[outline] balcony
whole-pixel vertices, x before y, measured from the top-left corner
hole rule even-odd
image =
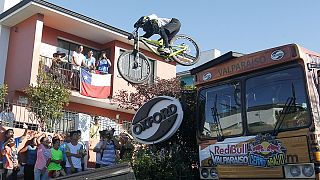
[[[48,57],[42,56],[40,56],[40,63],[39,70],[45,71],[47,73],[51,75],[56,79],[57,79],[67,85],[71,90],[80,91],[80,78],[79,73],[72,70],[72,65],[71,63],[62,61],[54,65],[53,59]]]

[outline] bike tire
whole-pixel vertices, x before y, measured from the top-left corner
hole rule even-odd
[[[190,36],[182,34],[178,34],[171,40],[170,45],[171,47],[178,46],[174,43],[178,43],[176,41],[180,39],[183,39],[188,41],[192,45],[195,52],[194,51],[194,55],[191,55],[187,53],[183,53],[176,55],[172,56],[172,60],[173,59],[179,64],[185,66],[190,66],[195,64],[199,61],[200,55],[200,50],[199,46]],[[187,61],[183,61],[182,58],[187,59],[189,60]],[[190,47],[189,49],[191,49]]]
[[[129,83],[136,84],[141,84],[145,82],[150,78],[151,74],[151,67],[150,63],[148,59],[143,53],[137,52],[139,55],[138,63],[140,63],[138,67],[137,68],[133,68],[134,64],[134,57],[135,53],[132,51],[125,51],[120,55],[118,59],[117,64],[118,71],[122,78],[129,82]]]

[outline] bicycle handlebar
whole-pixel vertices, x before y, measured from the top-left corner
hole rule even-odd
[[[136,27],[135,29],[128,37],[129,40],[136,38],[138,34],[138,31],[139,27]]]
[[[128,37],[129,40],[136,38],[136,35],[137,37],[139,27],[136,27],[138,28],[134,28],[136,29],[131,33],[130,34]]]

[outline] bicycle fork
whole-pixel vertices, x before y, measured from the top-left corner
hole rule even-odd
[[[133,64],[132,69],[136,70],[137,68],[141,67],[141,65],[138,61],[139,57],[139,51],[136,49],[134,49],[133,52],[134,57],[134,61]]]

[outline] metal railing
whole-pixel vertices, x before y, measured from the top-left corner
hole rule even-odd
[[[53,58],[46,57],[44,56],[40,56],[40,63],[39,70],[42,70],[52,75],[54,77],[53,78],[57,79],[65,84],[73,90],[80,91],[80,75],[78,70],[74,70],[72,69],[73,65],[71,63],[67,62],[61,61],[57,63],[54,63]]]
[[[3,102],[5,103],[0,104],[0,126],[5,126],[13,128],[23,128],[24,124],[28,125],[28,129],[38,131],[60,133],[64,133],[69,132],[73,130],[77,127],[76,122],[79,115],[79,112],[63,110],[63,117],[59,118],[60,119],[48,117],[48,124],[44,124],[42,120],[39,118],[39,114],[44,113],[42,108],[32,107],[27,104],[7,102]],[[126,121],[121,123],[114,119],[108,118],[110,117],[105,117],[99,116],[99,120],[100,130],[108,129],[113,128],[115,129],[115,135],[119,135],[121,131],[128,131],[128,130],[132,122]],[[89,114],[92,118],[91,119],[91,124],[95,123],[94,122],[93,117],[97,115]]]
[[[15,128],[23,128],[24,124],[28,125],[28,129],[38,131],[55,132],[59,133],[63,133],[68,132],[75,129],[75,121],[77,114],[76,112],[68,111],[63,110],[63,117],[59,119],[56,119],[48,117],[50,124],[43,125],[45,124],[41,120],[37,114],[41,114],[43,112],[41,108],[31,107],[25,104],[13,103],[7,102],[3,102],[5,103],[0,104],[0,125]]]

